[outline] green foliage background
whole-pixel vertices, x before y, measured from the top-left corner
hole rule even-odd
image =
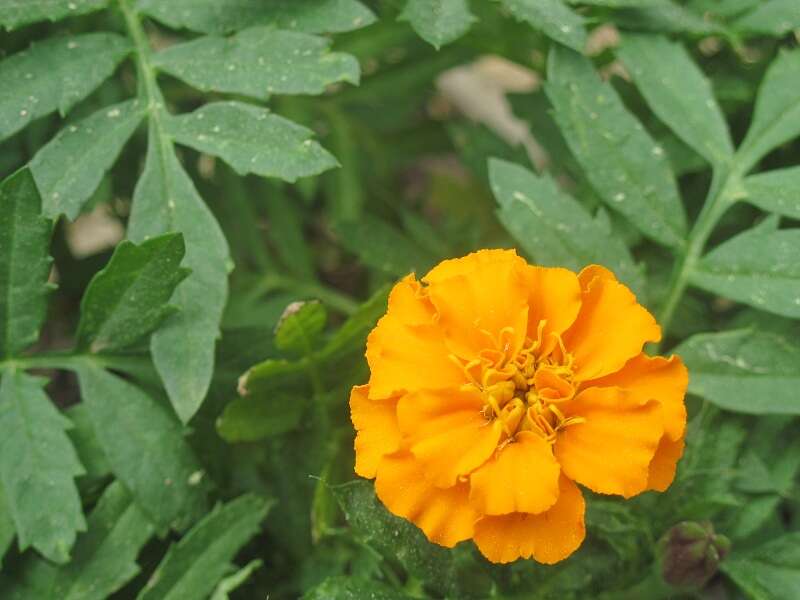
[[[800,597],[800,323],[800,2],[784,0],[0,0],[0,363],[0,599],[449,598],[620,598],[699,597],[791,600]],[[354,481],[348,388],[367,379],[364,338],[385,309],[387,289],[398,277],[482,247],[515,247],[534,262],[578,269],[594,261],[612,268],[658,316],[667,334],[661,350],[680,353],[690,369],[690,427],[676,482],[665,495],[649,493],[628,502],[595,495],[588,498],[586,543],[559,565],[489,565],[468,542],[450,550],[430,545],[414,526],[387,513],[375,499],[370,482]],[[537,161],[490,129],[466,118],[436,88],[439,74],[487,55],[497,56],[533,71],[543,84],[506,97],[515,115],[531,129]],[[716,575],[702,591],[672,591],[658,583],[656,541],[683,520],[710,521],[734,543]],[[99,212],[124,228],[124,242],[89,256],[75,250],[76,224]]]

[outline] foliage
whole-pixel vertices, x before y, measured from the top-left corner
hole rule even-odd
[[[653,583],[658,539],[678,522],[707,520],[732,540],[732,550],[704,590],[715,597],[783,600],[800,597],[800,405],[795,388],[800,377],[800,13],[793,0],[0,0],[0,141],[0,598],[199,598],[637,598],[671,594]],[[467,542],[449,550],[430,545],[414,526],[387,513],[365,481],[354,481],[348,390],[366,379],[365,338],[385,309],[388,286],[409,272],[484,247],[515,247],[534,262],[578,269],[593,262],[607,265],[657,315],[665,334],[662,350],[680,353],[690,370],[690,428],[676,481],[665,494],[648,493],[625,503],[599,496],[587,497],[587,543],[563,564],[490,565]],[[486,55],[524,67],[531,86],[514,85],[504,104],[529,131],[522,145],[495,116],[469,107],[489,101],[485,83],[455,92],[446,84],[454,66],[486,78]]]

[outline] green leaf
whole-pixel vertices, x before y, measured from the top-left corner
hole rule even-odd
[[[147,240],[138,246],[129,241],[124,241],[117,246],[108,264],[92,278],[81,302],[81,318],[78,329],[77,349],[95,352],[118,350],[133,344],[155,328],[174,309],[167,304],[177,285],[188,275],[188,271],[179,267],[185,252],[182,234],[172,233]]]
[[[379,289],[351,315],[331,337],[328,342],[322,350],[320,360],[330,360],[342,355],[355,352],[361,353],[365,344],[367,335],[375,326],[380,317],[386,312],[388,297],[391,286],[386,285]]]
[[[154,55],[153,61],[157,67],[201,90],[236,93],[262,99],[272,94],[321,94],[328,85],[342,81],[359,84],[359,64],[351,55],[330,51],[330,40],[302,33],[278,30],[267,27],[250,27],[230,37],[207,36],[188,42],[172,46]]]
[[[469,7],[467,0],[408,0],[398,20],[408,21],[419,35],[438,50],[441,46],[452,42],[465,34],[476,20]]]
[[[526,22],[552,39],[579,52],[583,52],[587,36],[582,17],[568,8],[561,0],[498,0],[516,19]]]
[[[289,432],[298,426],[307,404],[303,394],[282,393],[278,391],[256,398],[238,398],[228,404],[217,421],[216,428],[221,437],[229,443],[252,442]]]
[[[166,129],[176,142],[189,146],[199,151],[220,157],[228,163],[241,175],[253,173],[266,177],[277,177],[293,183],[298,178],[321,173],[338,165],[336,159],[313,139],[313,132],[265,109],[240,102],[214,102],[197,109],[194,113],[169,118],[166,123]]]
[[[76,543],[72,562],[57,571],[51,597],[63,600],[104,600],[133,578],[140,570],[135,557],[153,534],[153,526],[135,504],[121,483],[115,482],[107,488],[88,518],[88,532],[80,536]]]
[[[260,568],[263,564],[261,560],[257,559],[247,564],[247,565],[233,574],[221,580],[214,590],[210,600],[230,600],[229,594],[245,583],[250,577],[254,571]]]
[[[756,308],[792,318],[800,318],[800,233],[800,229],[770,230],[755,228],[744,232],[716,247],[696,264],[690,274],[691,283],[706,290],[752,306]]]
[[[340,505],[354,534],[383,554],[397,560],[405,568],[409,575],[428,583],[434,583],[446,590],[454,575],[454,565],[451,553],[444,548],[428,542],[423,533],[407,520],[392,515],[376,498],[372,483],[362,480],[358,480],[330,488]]]
[[[4,0],[0,5],[0,25],[9,30],[15,29],[23,25],[45,20],[56,21],[64,18],[86,14],[100,9],[106,6],[110,0]]]
[[[68,431],[68,435],[86,472],[84,479],[103,480],[103,485],[106,483],[104,479],[112,473],[104,450],[98,439],[85,403],[79,403],[70,407],[65,414],[73,426]]]
[[[364,264],[394,276],[405,276],[414,271],[425,273],[436,261],[425,249],[414,243],[394,227],[378,218],[366,214],[357,220],[337,223],[335,227],[339,240],[344,247],[357,255]]]
[[[9,509],[2,486],[0,484],[0,570],[2,567],[2,559],[14,539],[15,533],[14,523],[11,515]]]
[[[109,33],[90,33],[76,36],[58,36],[33,45],[27,50],[18,53],[0,62],[0,141],[23,128],[33,120],[57,110],[64,116],[70,108],[89,94],[114,72],[117,66],[131,50],[128,42],[121,36]]]
[[[64,213],[71,221],[75,219],[86,202],[96,190],[104,175],[116,161],[123,147],[140,123],[145,112],[143,105],[134,99],[119,104],[101,109],[83,120],[65,127],[49,142],[38,151],[31,162],[30,166],[42,195],[45,215],[52,218]]]
[[[716,101],[710,83],[681,44],[673,42],[662,36],[641,34],[626,34],[618,54],[627,67],[635,83],[649,105],[660,119],[665,123],[685,142],[703,156],[713,165],[727,164],[733,156],[733,146],[724,116]]]
[[[800,219],[800,170],[799,166],[762,173],[748,177],[743,182],[745,193],[744,199],[765,211],[772,212],[796,219]]]
[[[309,33],[333,33],[349,31],[372,24],[377,19],[371,10],[356,0],[274,0],[171,0],[167,2],[160,0],[139,0],[138,8],[149,15],[174,28],[185,28],[204,33],[225,34],[255,25],[270,25],[276,28],[294,30]]]
[[[800,134],[800,86],[794,84],[800,79],[800,48],[789,51],[783,51],[771,64],[760,86],[750,127],[738,153],[745,170],[749,170],[754,165],[765,155],[773,149],[791,140]]]
[[[664,4],[665,0],[567,0],[571,4],[602,6],[616,8],[631,8],[655,6],[662,4]]]
[[[617,11],[612,16],[613,20],[624,28],[639,31],[648,31],[661,34],[670,33],[684,33],[699,36],[718,34],[728,34],[727,30],[718,23],[669,0],[663,0],[650,6],[634,7]]]
[[[490,178],[493,191],[500,207],[498,211],[499,218],[525,251],[539,264],[546,266],[561,266],[577,271],[590,264],[600,264],[612,270],[619,279],[637,291],[643,290],[643,278],[628,249],[618,237],[611,235],[610,227],[599,219],[593,218],[579,202],[558,188],[554,181],[547,176],[537,176],[528,170],[512,163],[493,159],[489,163]]]
[[[782,600],[796,597],[800,591],[800,532],[792,532],[754,548],[734,553],[723,561],[720,566],[724,573],[735,582],[748,598],[755,600]]]
[[[58,563],[68,562],[77,531],[84,531],[86,527],[81,508],[81,501],[74,481],[75,477],[85,472],[65,431],[70,425],[69,421],[59,413],[42,390],[46,380],[30,376],[18,371],[8,370],[3,373],[0,385],[0,475],[9,510],[15,524],[20,548],[24,550],[31,545],[49,560]]]
[[[0,356],[14,356],[36,341],[47,311],[47,281],[52,260],[48,253],[51,231],[51,222],[40,216],[41,200],[32,176],[28,169],[22,169],[0,182]]]
[[[800,383],[800,373],[797,368],[800,363],[800,346],[796,339],[775,333],[748,329],[695,335],[678,346],[675,351],[685,362],[689,370],[689,391],[725,409],[756,414],[776,413],[791,414],[800,414],[800,402],[796,392]]]
[[[82,397],[97,436],[113,472],[129,491],[140,508],[162,532],[170,527],[180,530],[202,514],[206,507],[206,491],[202,484],[203,472],[184,437],[181,426],[166,409],[137,387],[93,365],[87,365],[77,370]]]
[[[367,598],[371,600],[408,600],[412,598],[401,591],[377,581],[362,579],[351,576],[334,576],[327,579],[307,592],[301,599],[306,600],[361,600]]]
[[[317,301],[291,303],[285,310],[276,327],[275,344],[279,350],[298,355],[309,355],[314,351],[327,321],[327,311],[321,303]]]
[[[258,532],[260,524],[272,503],[252,495],[244,495],[223,506],[219,505],[181,539],[172,545],[153,575],[138,596],[138,600],[177,600],[187,598],[203,598],[210,594],[218,582],[225,574],[231,561],[242,546]]]
[[[686,230],[686,219],[666,152],[656,143],[624,105],[614,89],[600,79],[589,60],[566,48],[554,47],[550,54],[546,92],[555,109],[555,117],[571,150],[584,169],[587,178],[609,206],[624,215],[644,234],[656,242],[673,247],[682,246]]]
[[[157,127],[152,126],[144,171],[135,189],[132,211],[128,226],[128,237],[136,243],[172,231],[183,233],[186,249],[185,265],[192,273],[177,288],[170,302],[180,310],[165,321],[151,339],[151,350],[156,368],[164,383],[170,399],[179,417],[185,423],[194,415],[205,397],[213,371],[215,342],[218,336],[220,320],[227,296],[227,275],[230,267],[227,243],[218,224],[170,147],[163,144]]]
[[[733,22],[732,28],[737,31],[752,34],[760,34],[775,37],[781,37],[800,27],[800,7],[795,0],[766,0],[753,9]]]

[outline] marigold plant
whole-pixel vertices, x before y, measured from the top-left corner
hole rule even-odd
[[[677,462],[683,452],[686,415],[684,396],[689,378],[679,357],[648,356],[642,349],[647,342],[659,342],[662,333],[654,318],[607,268],[593,264],[576,274],[568,270],[529,265],[512,250],[484,250],[439,264],[418,282],[412,274],[397,283],[390,295],[388,310],[368,338],[366,354],[371,373],[368,385],[353,387],[350,400],[352,420],[357,430],[355,472],[364,477],[376,479],[376,493],[390,511],[417,524],[431,541],[448,547],[471,537],[488,560],[503,563],[527,557],[545,563],[556,563],[573,553],[584,540],[584,501],[578,483],[597,493],[631,497],[648,490],[664,491],[673,480]]]

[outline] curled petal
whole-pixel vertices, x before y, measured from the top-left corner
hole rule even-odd
[[[525,277],[528,290],[528,336],[533,340],[537,340],[539,333],[539,322],[546,321],[542,333],[542,353],[547,354],[556,340],[555,335],[560,335],[573,324],[580,310],[582,297],[579,281],[575,273],[563,268],[550,268],[534,266],[526,266]]]
[[[368,399],[369,386],[364,385],[354,387],[351,392],[350,401],[351,419],[357,431],[355,442],[355,472],[359,475],[366,478],[375,478],[377,467],[382,457],[399,449],[401,436],[397,420],[397,399],[373,400]]]
[[[651,314],[637,302],[636,296],[626,287],[615,280],[609,270],[593,265],[584,270],[579,277],[583,289],[581,309],[574,323],[564,334],[563,339],[567,350],[574,356],[575,364],[574,377],[579,381],[594,379],[620,370],[628,360],[640,353],[645,343],[659,341],[661,337],[660,328]]]
[[[500,439],[502,428],[500,420],[487,420],[482,411],[484,400],[477,391],[441,390],[437,391],[420,391],[403,397],[398,404],[398,417],[401,431],[408,436],[411,451],[422,466],[428,478],[437,486],[443,488],[453,486],[459,477],[467,475],[480,466],[492,455]]]
[[[433,324],[435,310],[419,282],[415,278],[414,274],[410,274],[396,283],[389,295],[387,313],[395,316],[406,325],[416,325]]]
[[[512,263],[524,267],[527,263],[517,255],[515,250],[497,249],[484,249],[469,254],[463,257],[442,261],[422,278],[424,282],[430,284],[440,282],[456,276],[471,275],[482,265],[495,265],[505,263]]]
[[[647,489],[649,467],[663,433],[662,419],[659,404],[654,401],[642,404],[631,395],[618,388],[589,388],[579,393],[574,399],[559,405],[566,417],[579,417],[584,421],[568,425],[559,432],[554,449],[556,457],[563,471],[568,477],[598,493],[613,494],[631,497]]]
[[[667,435],[663,435],[660,441],[654,456],[649,466],[649,473],[647,489],[663,492],[672,484],[675,476],[677,464],[683,453],[685,444],[683,438],[673,441]]]
[[[541,513],[553,506],[558,498],[560,468],[553,455],[551,445],[540,436],[530,431],[523,431],[516,435],[514,442],[507,444],[497,451],[493,457],[471,475],[470,484],[470,500],[479,513],[489,515],[503,515],[511,513]]]
[[[667,435],[674,441],[680,439],[684,434],[686,422],[686,411],[684,399],[688,383],[688,373],[680,358],[674,355],[669,358],[659,357],[650,357],[644,354],[640,354],[627,362],[620,371],[586,383],[586,387],[619,387],[625,390],[641,403],[654,399],[660,403],[664,420],[664,428]]]
[[[496,563],[508,563],[520,558],[532,558],[542,563],[553,564],[566,558],[580,546],[585,536],[584,514],[585,504],[581,492],[573,482],[562,476],[559,481],[560,490],[557,502],[547,511],[539,514],[515,513],[499,516],[484,516],[475,525],[474,540],[478,548],[487,559]]]
[[[465,482],[446,489],[437,488],[427,480],[420,465],[409,452],[399,452],[383,458],[378,468],[375,488],[378,497],[393,514],[410,520],[420,528],[431,542],[450,547],[472,536],[474,523],[478,516],[468,502],[468,486]]]

